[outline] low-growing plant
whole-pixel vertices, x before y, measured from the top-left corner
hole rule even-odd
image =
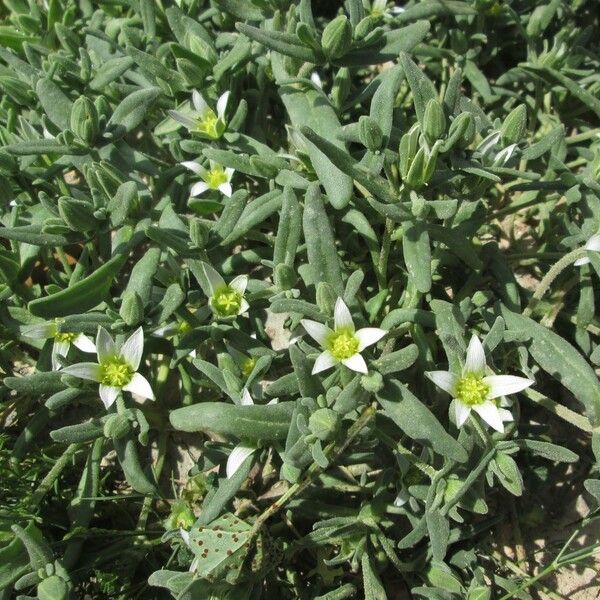
[[[539,571],[528,565],[522,530],[546,519],[553,493],[568,484],[596,509],[600,499],[600,323],[595,313],[600,265],[600,53],[596,1],[409,0],[398,7],[384,0],[332,2],[304,0],[6,0],[0,8],[0,371],[0,414],[5,431],[0,437],[0,598],[108,598],[249,599],[532,598],[538,588],[555,599],[547,575],[595,556],[598,539],[574,550],[576,531]],[[506,520],[517,559],[504,556],[497,527]],[[544,499],[532,508],[532,489]]]

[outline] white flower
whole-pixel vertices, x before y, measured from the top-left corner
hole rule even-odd
[[[232,193],[232,189],[231,180],[234,172],[234,168],[226,168],[210,160],[210,171],[195,161],[184,161],[181,164],[188,169],[202,178],[202,181],[196,183],[191,187],[190,195],[193,197],[200,195],[208,190],[217,190],[227,197],[231,197]]]
[[[440,388],[452,395],[455,418],[457,427],[462,427],[472,410],[493,428],[500,432],[504,431],[503,422],[513,420],[512,414],[507,410],[499,406],[503,396],[519,392],[531,386],[534,382],[530,379],[508,375],[486,375],[486,368],[485,351],[477,336],[473,335],[468,346],[466,359],[460,375],[446,371],[437,371],[427,372],[426,376]]]
[[[64,368],[63,372],[70,375],[84,379],[99,382],[99,396],[107,409],[116,401],[121,390],[128,391],[148,399],[154,400],[154,396],[149,383],[145,377],[137,372],[140,365],[143,352],[144,340],[143,328],[139,327],[122,345],[117,345],[110,335],[103,327],[99,327],[96,342],[98,363],[79,363]]]
[[[204,270],[209,288],[209,306],[214,314],[217,318],[226,319],[234,318],[248,311],[249,305],[244,296],[248,282],[248,276],[244,275],[236,276],[228,285],[218,272],[212,267],[208,263],[204,263]]]
[[[370,15],[374,17],[382,16],[391,17],[395,16],[405,11],[405,9],[401,7],[394,5],[387,9],[388,0],[373,0],[370,5]]]
[[[591,236],[585,245],[585,250],[591,251],[600,252],[600,233]],[[573,262],[575,266],[581,266],[590,263],[590,259],[587,255]]]
[[[36,324],[24,327],[23,330],[23,335],[35,339],[54,339],[51,356],[52,370],[59,370],[61,367],[60,357],[66,358],[71,345],[73,345],[82,351],[88,353],[92,353],[96,352],[96,347],[91,339],[82,333],[73,332],[59,331],[59,325],[65,319],[56,319],[55,321]]]
[[[310,80],[318,87],[322,89],[323,87],[322,81],[317,71],[313,71],[310,76]]]
[[[211,108],[200,93],[195,89],[192,94],[192,103],[195,110],[188,114],[174,110],[169,110],[168,113],[171,117],[184,125],[188,130],[202,135],[211,139],[219,139],[224,133],[226,128],[225,113],[230,92],[226,92],[219,97],[216,106],[216,112]]]
[[[252,444],[242,442],[234,447],[228,458],[226,465],[226,475],[229,480],[237,471],[245,460],[249,456],[259,449],[258,447]],[[244,389],[240,401],[240,405],[253,405],[254,403],[247,389]]]
[[[377,342],[388,332],[378,328],[364,328],[356,331],[350,312],[342,299],[338,297],[334,310],[334,330],[318,322],[305,319],[300,321],[307,332],[324,350],[318,357],[313,367],[312,375],[333,367],[336,363],[340,363],[352,370],[361,373],[368,373],[368,368],[360,352]]]

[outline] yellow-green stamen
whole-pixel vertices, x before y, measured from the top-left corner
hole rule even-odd
[[[256,364],[256,359],[252,357],[248,357],[243,363],[241,369],[244,376],[247,377],[251,374]]]
[[[228,182],[228,177],[223,167],[219,166],[215,166],[202,177],[210,189],[216,190],[223,184]]]
[[[345,328],[339,329],[330,334],[326,342],[325,346],[334,358],[340,361],[351,357],[357,353],[359,346],[359,342],[352,329]]]
[[[482,376],[477,375],[472,373],[468,373],[461,378],[456,385],[455,392],[455,396],[464,404],[468,406],[480,405],[486,401],[490,391],[490,386],[484,382]]]
[[[220,133],[218,129],[219,119],[218,117],[212,109],[207,109],[201,117],[197,119],[197,131],[211,138],[216,139],[220,138]]]
[[[237,316],[240,312],[243,298],[241,294],[228,286],[216,291],[212,299],[212,308],[219,316],[226,317]]]
[[[65,342],[70,344],[77,338],[79,334],[71,332],[57,332],[54,337],[57,342]]]
[[[121,357],[115,356],[103,361],[100,365],[100,383],[114,387],[123,387],[130,382],[134,374],[134,370]]]

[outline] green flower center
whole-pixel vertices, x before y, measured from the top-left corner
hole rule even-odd
[[[472,373],[468,373],[461,378],[456,385],[455,392],[455,396],[466,405],[470,406],[482,404],[486,401],[490,391],[490,386],[484,382],[482,376],[477,375]]]
[[[78,335],[77,333],[67,332],[57,332],[54,337],[57,342],[65,342],[70,344],[76,339]]]
[[[228,286],[216,291],[212,299],[212,308],[219,316],[226,317],[237,316],[240,312],[243,298],[241,294]]]
[[[131,381],[135,371],[119,356],[114,356],[103,361],[100,365],[100,383],[113,387],[117,387],[121,388],[128,384]]]
[[[217,190],[219,187],[221,185],[228,182],[228,177],[223,167],[219,166],[215,166],[203,177],[210,189]]]
[[[191,331],[192,329],[191,325],[186,321],[180,321],[177,327],[177,332],[179,335],[183,335]]]
[[[197,131],[213,139],[217,139],[221,136],[218,130],[219,118],[212,109],[208,109],[201,117],[197,119]]]
[[[355,335],[353,330],[346,328],[343,329],[339,329],[330,334],[326,342],[326,349],[332,354],[334,358],[340,361],[351,357],[358,352],[359,342]]]
[[[257,362],[255,358],[250,357],[243,361],[242,367],[241,369],[244,376],[247,377],[251,374]]]

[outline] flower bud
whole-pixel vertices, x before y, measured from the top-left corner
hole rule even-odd
[[[346,67],[342,67],[337,72],[334,78],[331,92],[331,96],[334,104],[338,109],[342,107],[348,96],[350,89],[350,78],[349,69]]]
[[[417,152],[418,146],[418,141],[420,132],[419,125],[417,124],[411,128],[411,130],[402,136],[399,147],[399,168],[401,177],[404,179],[408,176],[409,169]]]
[[[274,273],[275,283],[278,289],[283,290],[288,290],[292,289],[295,284],[297,280],[296,274],[293,268],[286,264],[282,263],[276,265]]]
[[[73,104],[70,117],[70,127],[74,134],[81,140],[88,144],[92,144],[98,136],[99,130],[98,112],[92,101],[84,96],[80,96]]]
[[[127,435],[131,430],[131,423],[125,415],[119,414],[114,414],[109,416],[109,417],[105,423],[103,429],[104,437],[112,439],[120,439]]]
[[[450,125],[448,136],[441,149],[442,152],[446,152],[450,150],[455,146],[462,147],[468,146],[474,138],[475,132],[475,124],[471,113],[465,112],[467,113],[461,113]]]
[[[441,104],[435,99],[430,99],[426,106],[423,119],[423,132],[427,141],[431,144],[440,139],[445,132],[446,128],[446,118]]]
[[[383,376],[378,371],[373,371],[369,373],[361,376],[361,384],[362,388],[368,392],[372,393],[376,393],[380,391],[383,387]]]
[[[319,409],[310,416],[308,424],[310,432],[320,440],[325,441],[334,437],[339,430],[340,424],[340,415],[328,407]]]
[[[345,15],[339,15],[324,28],[321,39],[321,44],[327,57],[331,59],[335,59],[344,55],[350,48],[352,41],[352,26]]]
[[[337,295],[330,284],[326,282],[319,282],[316,289],[316,302],[322,312],[326,314],[333,314],[334,306],[337,299]]]
[[[368,116],[361,116],[359,120],[359,138],[362,144],[370,151],[375,152],[380,149],[383,141],[383,134],[377,122],[372,118]]]
[[[501,134],[502,142],[506,145],[518,143],[523,137],[525,132],[527,115],[525,105],[521,104],[510,112],[504,121],[501,128]]]
[[[142,300],[137,292],[130,290],[126,290],[123,295],[123,298],[119,313],[125,323],[130,326],[134,326],[138,324],[142,321],[144,314],[144,309]]]
[[[98,224],[93,215],[94,208],[90,203],[65,196],[58,198],[58,211],[60,216],[70,229],[77,231],[88,231],[96,228]]]

